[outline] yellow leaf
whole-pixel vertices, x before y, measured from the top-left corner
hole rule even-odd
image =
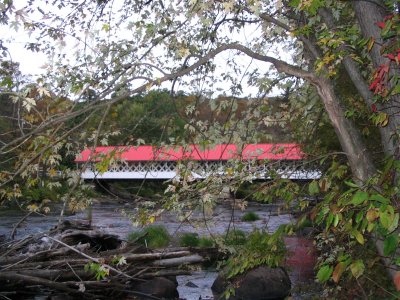
[[[375,40],[372,36],[368,42],[367,49],[369,52],[372,48],[375,42]]]
[[[389,118],[387,114],[386,113],[386,117],[381,124],[382,127],[384,127],[388,124]]]
[[[147,84],[146,87],[146,91],[148,91],[152,88],[153,84],[152,82],[151,82]]]
[[[57,171],[54,169],[50,169],[48,173],[50,177],[53,177],[57,175]]]
[[[345,270],[346,269],[346,265],[342,262],[341,262],[337,264],[333,272],[332,277],[333,281],[336,283],[338,283],[342,274]]]
[[[29,211],[34,212],[38,210],[38,206],[36,204],[32,204],[28,206],[27,207],[27,208]]]
[[[228,12],[233,11],[234,6],[234,2],[232,1],[228,2],[224,2],[223,5],[225,11]]]
[[[227,175],[229,176],[233,176],[234,173],[232,168],[226,168],[226,170],[225,170]]]

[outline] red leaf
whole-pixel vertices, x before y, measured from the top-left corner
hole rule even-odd
[[[382,30],[384,28],[386,24],[384,23],[386,22],[377,22],[377,26],[381,28]]]
[[[371,106],[372,112],[375,112],[373,113],[377,112],[377,108],[375,104],[372,104]]]
[[[373,90],[377,85],[380,80],[379,78],[376,78],[371,84],[369,87],[370,90]]]
[[[395,16],[393,14],[391,15],[385,16],[384,21],[386,21],[391,19]]]
[[[393,60],[395,60],[395,56],[392,54],[386,54],[385,56],[391,60],[395,61]]]
[[[378,72],[378,77],[382,80],[385,75],[385,74],[389,72],[389,62],[388,64],[382,65],[378,68],[379,74]]]

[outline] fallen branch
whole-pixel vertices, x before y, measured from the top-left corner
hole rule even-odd
[[[10,237],[13,241],[16,233],[17,228],[19,227],[21,223],[25,221],[33,212],[34,211],[29,211],[26,215],[19,220],[14,226],[11,232]]]
[[[46,286],[52,288],[56,290],[62,291],[73,294],[83,294],[77,290],[68,287],[63,283],[53,282],[53,281],[37,277],[20,274],[13,272],[1,272],[0,275],[0,280],[19,281],[23,281],[23,282],[37,285],[41,285]]]
[[[117,237],[95,230],[87,230],[75,229],[73,224],[64,224],[67,230],[54,229],[49,233],[41,233],[9,244],[4,254],[0,256],[0,290],[7,293],[12,292],[12,299],[37,295],[50,296],[68,293],[78,298],[101,299],[132,297],[156,300],[160,299],[150,295],[135,290],[140,290],[138,283],[157,277],[165,277],[191,274],[188,270],[175,268],[182,265],[201,263],[209,259],[209,251],[203,249],[187,248],[164,249],[160,251],[142,253],[147,250],[135,243],[126,243]],[[100,275],[97,270],[85,271],[85,267],[89,262],[93,262],[106,268],[109,272],[104,280],[95,281],[95,277]],[[126,263],[118,267],[114,265],[116,260]],[[0,294],[0,298],[8,297],[4,293]],[[211,257],[215,253],[211,251]]]
[[[185,270],[159,270],[159,271],[148,273],[144,273],[144,274],[139,276],[139,277],[144,279],[148,279],[156,277],[166,277],[171,276],[190,275],[191,273],[192,272]]]
[[[125,273],[118,270],[107,264],[102,263],[99,259],[92,257],[74,248],[59,240],[54,238],[47,235],[48,238],[68,248],[86,258],[99,264],[101,264],[105,266],[110,270],[116,273],[126,277],[132,280],[136,279],[132,277]]]
[[[72,251],[70,248],[64,247],[55,250],[49,249],[51,250],[46,250],[34,253],[30,253],[28,254],[10,257],[0,257],[0,265],[10,264],[12,265],[6,265],[1,269],[4,270],[14,266],[28,260],[33,261],[47,260],[54,257],[65,255]],[[90,244],[80,244],[75,246],[76,250],[83,251],[89,249]]]
[[[153,265],[158,266],[166,267],[170,267],[179,266],[185,264],[190,264],[201,263],[205,261],[205,259],[199,255],[198,254],[194,254],[189,256],[173,258],[168,259],[164,259],[156,261],[153,262]]]

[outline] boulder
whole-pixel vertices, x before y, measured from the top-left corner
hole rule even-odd
[[[212,290],[215,298],[219,299],[230,283],[235,289],[235,295],[228,298],[231,300],[260,300],[283,299],[290,294],[291,286],[291,281],[286,271],[282,268],[272,268],[265,266],[259,266],[235,278],[228,281],[223,274],[220,274],[212,285]]]
[[[309,280],[313,280],[315,276],[314,271],[315,266],[317,261],[317,252],[314,244],[312,239],[301,237],[285,237],[284,240],[286,248],[288,252],[286,259],[285,266],[290,272],[291,278],[297,282],[300,282]]]
[[[135,290],[145,294],[148,294],[159,298],[166,299],[179,299],[179,294],[177,290],[177,284],[171,280],[163,277],[156,277],[140,284],[135,288]]]

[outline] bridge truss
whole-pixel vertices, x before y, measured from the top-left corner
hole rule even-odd
[[[165,180],[177,177],[182,170],[188,170],[194,179],[201,179],[211,175],[220,175],[229,174],[234,175],[235,172],[234,161],[223,161],[193,161],[185,162],[183,166],[181,161],[137,161],[133,162],[121,161],[117,161],[110,165],[107,171],[102,173],[96,170],[95,163],[88,163],[85,170],[82,173],[82,178],[87,180],[92,179],[111,180],[120,179],[156,179]],[[254,179],[270,179],[275,176],[295,180],[311,180],[320,178],[321,172],[316,168],[304,163],[304,161],[294,160],[284,160],[262,163],[249,162],[243,166],[245,171],[252,175]]]

